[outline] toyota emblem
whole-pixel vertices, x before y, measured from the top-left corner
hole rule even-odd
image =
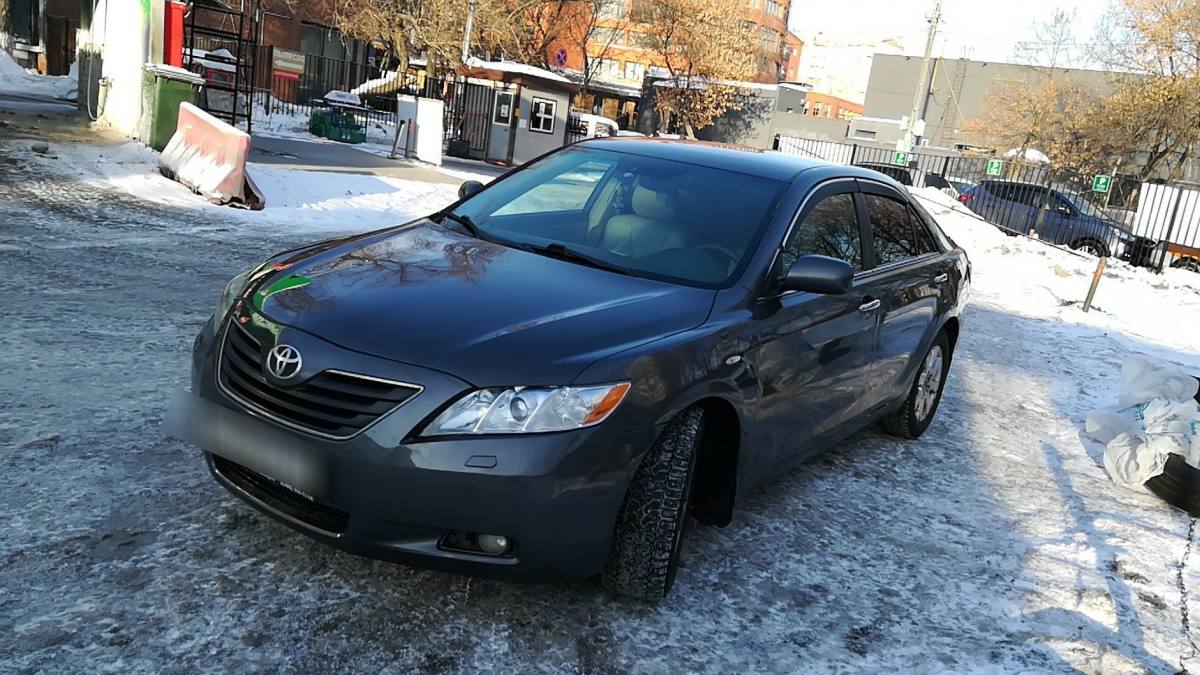
[[[302,358],[298,349],[289,345],[281,344],[274,347],[268,355],[266,365],[268,372],[278,379],[285,380],[294,377],[300,372],[302,365]]]

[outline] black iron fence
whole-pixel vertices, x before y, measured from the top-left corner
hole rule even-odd
[[[886,148],[822,140],[777,136],[774,149],[839,164],[859,166],[879,171],[908,186],[938,188],[952,195],[977,215],[1010,234],[1029,236],[1091,255],[1118,257],[1133,264],[1157,270],[1170,266],[1200,270],[1200,190],[1181,185],[1145,183],[1127,177],[1085,175],[1018,158],[991,157],[932,151],[908,153]]]
[[[260,110],[293,115],[310,115],[314,106],[323,105],[322,100],[330,91],[352,92],[358,96],[363,106],[352,113],[361,124],[396,125],[397,94],[442,99],[444,95],[444,83],[441,79],[419,76],[415,71],[402,74],[380,68],[377,64],[291,52],[286,67],[276,68],[276,49],[272,46],[260,46],[257,61],[262,64],[255,86],[255,104]]]

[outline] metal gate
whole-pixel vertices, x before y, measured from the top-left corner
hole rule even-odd
[[[245,120],[244,130],[251,132],[253,106],[252,101],[256,69],[257,41],[261,11],[256,0],[241,0],[226,7],[217,3],[190,3],[185,22],[184,67],[204,77],[206,82],[200,98],[200,107],[216,117],[236,126],[240,120]]]
[[[451,155],[460,154],[477,159],[485,158],[489,138],[490,118],[494,96],[494,90],[491,86],[459,81],[447,83],[444,101],[444,139],[447,143]]]

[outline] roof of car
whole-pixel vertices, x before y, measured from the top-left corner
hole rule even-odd
[[[718,168],[780,181],[791,181],[801,173],[812,172],[812,178],[818,181],[828,177],[847,176],[877,179],[879,174],[866,169],[828,163],[822,160],[797,155],[733,145],[698,141],[651,138],[610,137],[583,141],[575,145],[664,159]]]

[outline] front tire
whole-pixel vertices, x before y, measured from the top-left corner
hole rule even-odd
[[[671,421],[641,463],[628,490],[618,517],[609,555],[601,574],[601,584],[612,592],[652,601],[662,600],[672,587],[678,564],[696,460],[703,434],[704,419],[702,408],[694,407],[686,410]]]
[[[925,432],[931,423],[939,406],[949,368],[951,357],[949,341],[946,332],[942,331],[938,335],[923,360],[902,408],[892,415],[883,419],[881,425],[885,431],[893,435],[909,439],[917,439]]]

